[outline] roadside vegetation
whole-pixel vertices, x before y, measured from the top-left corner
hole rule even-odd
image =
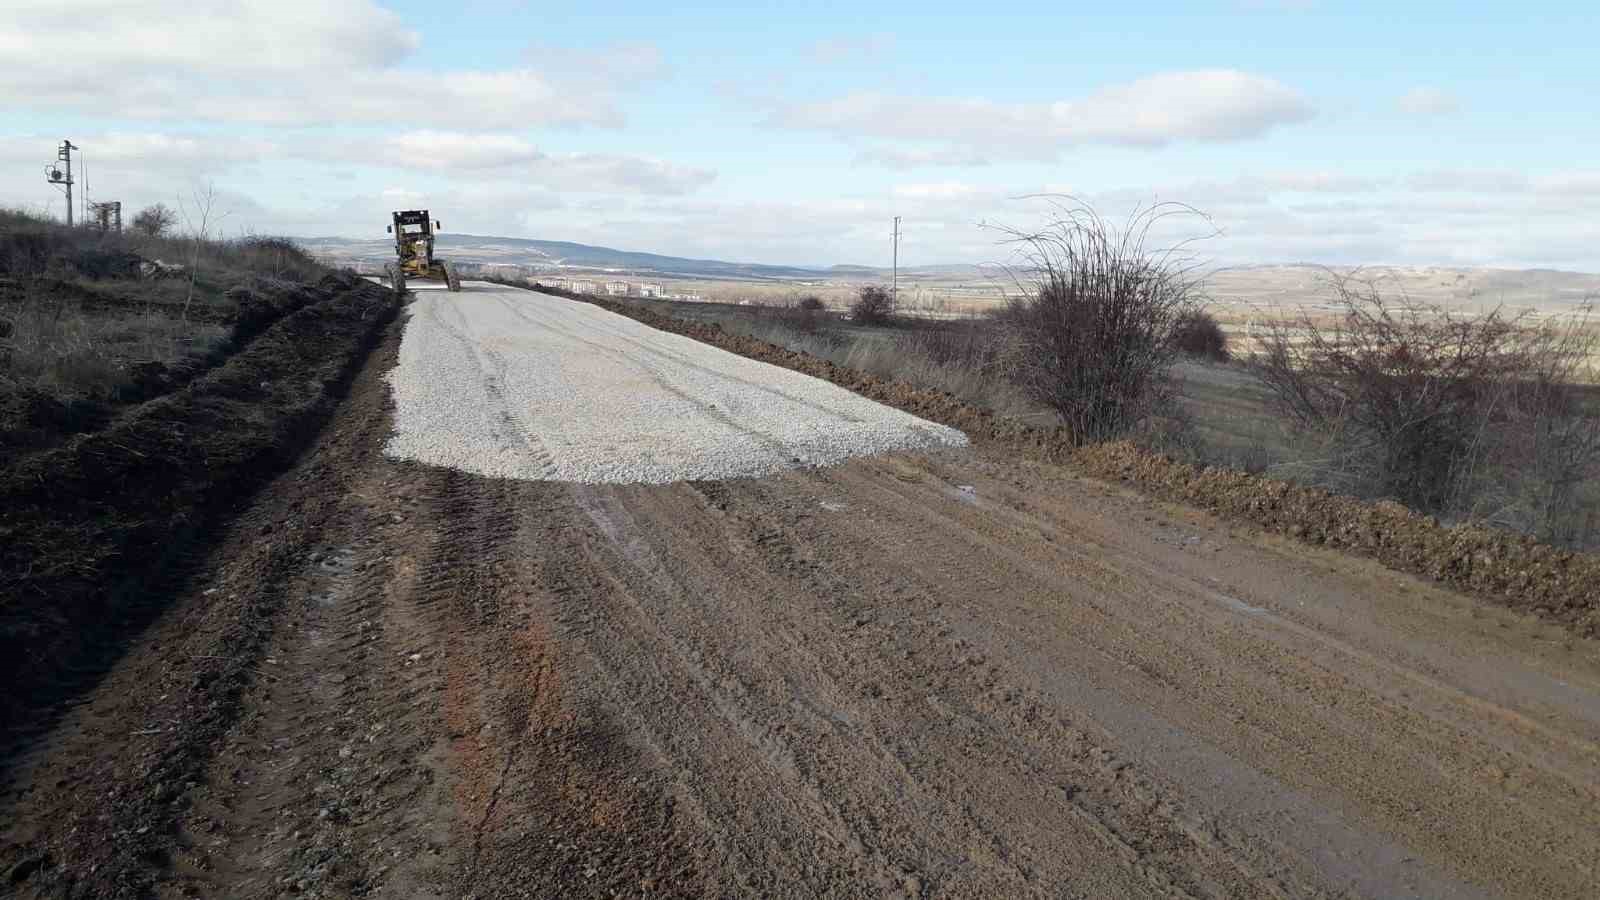
[[[1255,348],[1237,349],[1209,310],[1187,255],[1148,247],[1149,217],[1183,209],[1158,209],[1117,229],[1084,209],[1068,206],[1037,232],[1008,232],[1024,249],[1018,298],[985,314],[957,318],[916,316],[893,310],[887,291],[874,286],[844,310],[803,295],[783,304],[742,305],[630,300],[659,313],[705,322],[873,375],[944,393],[1031,424],[1065,426],[1079,444],[1124,439],[1185,462],[1262,474],[1367,500],[1391,500],[1446,522],[1469,522],[1509,529],[1566,548],[1600,549],[1600,377],[1590,365],[1600,352],[1600,326],[1586,313],[1542,321],[1497,310],[1474,316],[1385,295],[1381,284],[1329,275],[1324,308],[1271,324]],[[861,316],[863,297],[875,312]]]
[[[1497,309],[1474,317],[1385,295],[1376,283],[1340,277],[1329,284],[1338,314],[1334,319],[1306,315],[1271,325],[1262,350],[1248,361],[1249,370],[1269,389],[1272,409],[1307,451],[1287,465],[1300,481],[1358,495],[1391,498],[1427,514],[1512,528],[1556,544],[1583,546],[1595,543],[1600,500],[1593,484],[1600,475],[1600,403],[1590,362],[1600,343],[1586,310],[1561,320],[1536,321]]]
[[[215,238],[200,230],[179,232],[177,215],[159,205],[137,213],[128,232],[104,234],[91,227],[70,228],[26,212],[0,210],[0,463],[18,452],[48,446],[69,435],[99,427],[119,408],[166,392],[223,359],[236,337],[275,315],[249,287],[261,278],[279,287],[312,282],[331,271],[288,240],[266,237]]]

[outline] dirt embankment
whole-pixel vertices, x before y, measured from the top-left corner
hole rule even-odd
[[[1496,603],[1562,623],[1584,637],[1600,634],[1600,557],[1551,547],[1511,532],[1467,525],[1449,527],[1392,502],[1368,502],[1233,470],[1195,467],[1123,442],[1077,448],[1063,429],[1028,425],[960,401],[952,395],[918,390],[902,383],[890,382],[757,339],[726,333],[718,325],[689,322],[597,297],[575,297],[651,326],[705,342],[728,351],[821,378],[926,419],[963,430],[974,441],[1011,450],[1033,459],[1070,463],[1102,478],[1127,481],[1162,498],[1182,502],[1312,544],[1370,556],[1398,571],[1425,576]]]
[[[52,450],[27,456],[0,474],[0,679],[10,686],[0,704],[0,733],[11,733],[27,718],[91,680],[119,650],[120,642],[157,612],[172,578],[207,544],[208,532],[241,498],[288,465],[332,409],[334,398],[397,307],[390,292],[352,276],[335,275],[312,287],[289,285],[240,298],[240,334],[254,339],[226,362],[183,387],[137,407],[100,429]]]
[[[257,277],[226,290],[221,303],[188,303],[150,291],[146,283],[113,280],[91,286],[70,280],[41,277],[22,280],[0,279],[0,468],[7,468],[26,455],[57,448],[79,435],[100,431],[132,408],[182,388],[220,366],[289,313],[327,298],[328,292],[309,283]],[[100,334],[58,339],[61,345],[101,343],[105,357],[95,362],[120,373],[88,393],[58,384],[42,386],[4,377],[18,350],[12,346],[17,318],[32,308],[35,315],[104,323]],[[184,336],[189,349],[167,359],[153,358],[151,342],[157,335]],[[221,332],[226,336],[213,345],[195,339],[200,332]],[[66,366],[87,364],[82,357],[60,362]]]

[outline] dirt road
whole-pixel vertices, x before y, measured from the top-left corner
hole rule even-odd
[[[744,480],[627,487],[497,480],[382,457],[391,415],[383,375],[397,358],[395,328],[317,446],[238,518],[211,561],[106,678],[14,763],[4,804],[6,885],[24,896],[318,896],[1495,897],[1589,898],[1600,891],[1600,650],[1595,643],[1358,561],[1255,534],[1052,467],[980,449],[892,455]]]

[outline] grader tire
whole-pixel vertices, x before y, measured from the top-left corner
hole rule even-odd
[[[447,289],[452,292],[457,292],[461,291],[461,284],[459,276],[453,264],[448,262],[442,262],[441,265],[444,272]]]
[[[386,266],[386,271],[392,287],[396,294],[403,295],[406,291],[406,284],[404,272],[398,263],[392,263]]]

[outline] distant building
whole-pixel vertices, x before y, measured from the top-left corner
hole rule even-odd
[[[573,280],[569,289],[573,292],[583,294],[593,294],[596,290],[596,283],[591,281],[583,280]]]
[[[629,290],[629,286],[627,282],[613,281],[615,282],[607,282],[605,286],[605,290],[608,295],[619,296],[624,296],[628,294]]]
[[[658,283],[641,283],[638,287],[638,297],[658,298],[663,296],[663,292],[662,285]]]

